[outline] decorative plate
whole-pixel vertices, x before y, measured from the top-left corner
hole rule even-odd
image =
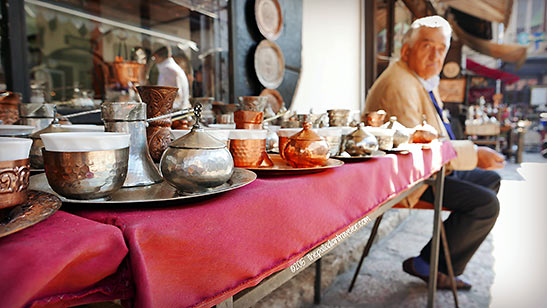
[[[451,61],[449,62],[448,62],[444,65],[443,72],[444,76],[448,78],[453,78],[458,76],[460,72],[460,66],[457,62]]]
[[[258,28],[260,32],[265,38],[273,41],[277,39],[280,35],[282,31],[283,25],[283,19],[281,7],[277,0],[255,0],[255,16]]]
[[[0,217],[0,238],[21,230],[24,229],[44,220],[53,214],[61,207],[62,203],[58,197],[49,193],[30,190],[28,192],[28,200],[24,203],[11,208],[6,214],[6,216]]]
[[[254,56],[254,63],[256,75],[263,86],[270,89],[275,89],[282,83],[285,71],[285,64],[283,54],[279,46],[272,41],[262,40],[257,47]]]
[[[289,163],[282,159],[279,154],[268,154],[270,158],[274,165],[271,167],[258,167],[246,168],[253,171],[259,175],[271,176],[296,175],[313,173],[325,171],[325,170],[341,166],[345,163],[337,159],[329,158],[324,166],[301,168],[296,168],[292,167]]]
[[[273,89],[269,89],[265,88],[260,94],[260,96],[264,96],[268,97],[268,103],[271,107],[273,111],[276,115],[283,106],[283,99],[281,95],[277,90]]]
[[[251,171],[240,168],[235,168],[232,176],[228,182],[220,186],[204,192],[190,194],[188,193],[180,193],[172,186],[165,181],[157,184],[146,186],[126,188],[122,188],[111,195],[109,199],[82,200],[68,199],[55,193],[51,188],[48,183],[45,173],[36,175],[30,177],[30,183],[29,187],[33,189],[43,191],[57,195],[63,203],[80,204],[102,204],[106,205],[113,204],[150,203],[154,205],[161,205],[161,203],[172,201],[186,201],[198,198],[217,194],[240,188],[252,182],[256,179],[257,175]]]

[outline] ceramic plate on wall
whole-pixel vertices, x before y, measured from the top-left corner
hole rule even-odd
[[[267,39],[272,40],[276,40],[280,35],[282,31],[283,23],[283,19],[281,7],[277,0],[256,0],[255,5],[255,16],[258,28],[261,34]]]
[[[285,64],[283,54],[279,46],[273,42],[268,40],[264,40],[259,43],[255,51],[254,60],[255,72],[261,84],[265,87],[271,89],[277,88],[283,81],[285,70]]]
[[[268,103],[271,107],[273,112],[277,114],[279,111],[283,106],[283,99],[281,95],[277,90],[273,89],[269,89],[265,88],[260,94],[260,96],[266,96],[268,99]]]

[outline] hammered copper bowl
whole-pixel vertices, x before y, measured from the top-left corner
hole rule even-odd
[[[262,166],[260,165],[264,164],[268,167],[273,165],[266,152],[266,144],[267,130],[236,130],[238,129],[230,131],[230,136],[229,149],[233,157],[235,166],[245,168]]]
[[[42,149],[44,160],[45,173],[49,184],[54,191],[67,198],[81,200],[105,198],[121,188],[127,175],[129,154],[129,147],[119,149],[81,152],[58,152],[48,151],[44,148]]]

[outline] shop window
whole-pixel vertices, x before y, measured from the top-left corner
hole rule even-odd
[[[189,84],[190,97],[212,96],[219,101],[229,102],[228,69],[228,25],[227,0],[215,0],[201,1],[200,7],[192,6],[194,1],[178,0],[120,0],[116,1],[98,0],[81,1],[77,0],[45,1],[41,0],[25,0],[29,71],[33,96],[44,94],[44,100],[66,104],[89,103],[94,107],[103,100],[137,100],[133,86],[157,83],[159,72],[157,64],[152,57],[153,53],[163,47],[171,51],[173,59],[184,71]]]
[[[532,12],[530,28],[530,32],[533,33],[538,33],[543,31],[544,20],[545,6],[545,0],[533,0],[532,3]]]

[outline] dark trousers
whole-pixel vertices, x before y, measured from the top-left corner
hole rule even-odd
[[[499,202],[496,195],[500,185],[500,177],[496,172],[477,169],[469,171],[456,171],[445,177],[443,200],[443,207],[453,210],[444,223],[455,275],[462,274],[466,265],[494,225],[499,213]],[[429,263],[430,258],[431,240],[419,253],[422,259]],[[444,252],[440,248],[439,271],[447,274]],[[422,196],[422,200],[433,203],[434,199],[432,188],[430,186]]]

